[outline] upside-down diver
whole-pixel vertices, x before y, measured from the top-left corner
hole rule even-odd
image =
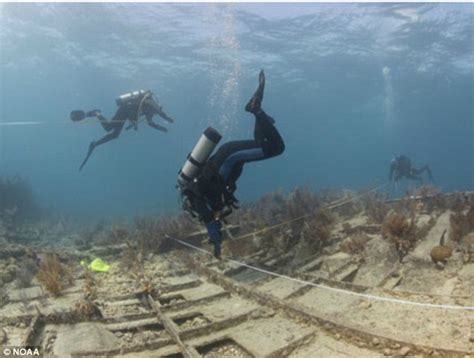
[[[175,121],[166,114],[150,90],[140,90],[125,94],[117,98],[116,102],[118,106],[118,108],[113,118],[109,121],[102,115],[100,110],[93,110],[86,112],[79,110],[72,111],[70,116],[73,121],[79,121],[89,117],[96,117],[106,132],[110,132],[97,141],[92,141],[89,146],[88,152],[80,167],[79,171],[84,167],[95,148],[98,146],[118,138],[127,120],[132,123],[126,129],[133,128],[137,130],[140,116],[145,116],[148,125],[160,131],[167,132],[168,129],[152,121],[152,119],[155,113],[170,123]]]
[[[285,149],[285,144],[274,124],[274,119],[265,113],[261,107],[265,85],[265,76],[262,69],[259,76],[259,84],[257,90],[245,107],[246,111],[255,115],[254,140],[231,141],[221,145],[214,155],[210,156],[221,138],[220,134],[211,127],[207,128],[190,154],[178,175],[178,186],[181,194],[183,209],[198,219],[206,225],[210,243],[214,245],[214,257],[221,258],[222,227],[221,221],[237,207],[238,200],[233,196],[236,189],[236,182],[242,173],[244,164],[255,161],[263,160],[280,155]]]

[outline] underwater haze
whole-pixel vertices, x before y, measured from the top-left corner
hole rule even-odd
[[[445,191],[472,190],[474,181],[474,11],[472,3],[458,4],[301,4],[279,3],[244,4],[84,3],[0,4],[0,175],[28,177],[42,206],[78,216],[99,217],[115,216],[124,217],[178,210],[176,175],[204,128],[213,126],[224,135],[222,141],[251,138],[254,118],[242,109],[256,87],[259,69],[265,69],[267,83],[263,108],[276,119],[276,124],[286,143],[286,152],[277,158],[247,165],[238,184],[237,198],[247,201],[279,188],[287,190],[301,184],[316,189],[327,187],[361,189],[387,181],[390,161],[395,154],[406,154],[418,165],[429,164],[438,185]],[[115,98],[136,89],[152,89],[175,124],[165,124],[169,133],[159,132],[141,123],[137,131],[123,131],[118,139],[97,148],[82,172],[78,170],[91,141],[101,138],[105,133],[95,118],[75,123],[68,118],[73,109],[100,109],[108,119],[116,112]]]

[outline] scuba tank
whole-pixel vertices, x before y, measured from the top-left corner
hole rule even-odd
[[[191,153],[189,154],[185,163],[178,173],[178,184],[177,189],[180,191],[181,205],[184,211],[191,215],[191,217],[201,220],[200,213],[195,211],[192,201],[195,198],[206,201],[202,196],[199,187],[201,180],[206,181],[210,175],[212,176],[213,170],[206,165],[210,156],[222,137],[214,128],[208,127],[201,136]],[[213,182],[213,189],[220,192],[219,196],[222,201],[223,210],[219,210],[218,217],[222,219],[230,214],[234,208],[237,208],[237,200],[232,193],[227,191],[229,189],[221,187],[224,183]]]
[[[124,94],[120,96],[116,99],[116,103],[118,107],[119,106],[130,103],[138,103],[142,100],[144,96],[151,93],[151,91],[147,90],[137,90],[139,91],[135,91]]]
[[[133,104],[137,104],[138,107],[135,118],[136,122],[135,125],[135,129],[140,116],[142,112],[143,105],[147,99],[147,103],[157,109],[161,109],[159,105],[153,98],[153,93],[149,90],[139,90],[135,91],[121,95],[116,99],[116,103],[119,107],[123,105]]]
[[[197,178],[206,162],[209,157],[221,139],[222,137],[218,131],[211,127],[208,127],[201,136],[191,153],[189,154],[185,163],[178,173],[178,181],[179,185],[185,187]]]

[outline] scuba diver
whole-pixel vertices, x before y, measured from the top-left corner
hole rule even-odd
[[[233,196],[236,189],[236,182],[242,173],[244,164],[255,161],[263,160],[280,155],[285,149],[284,142],[274,125],[275,120],[262,110],[261,105],[263,99],[265,83],[265,76],[263,70],[259,73],[259,82],[257,90],[245,107],[246,111],[255,115],[254,140],[231,141],[221,145],[214,155],[210,156],[220,140],[222,136],[212,127],[207,128],[188,157],[184,165],[178,174],[178,186],[181,196],[183,209],[206,225],[210,243],[214,245],[214,256],[219,260],[221,255],[222,227],[221,221],[237,207],[238,200]]]
[[[156,114],[172,124],[175,121],[165,113],[155,97],[150,90],[140,90],[125,94],[117,98],[116,101],[118,108],[113,118],[109,121],[102,115],[100,110],[93,110],[86,112],[79,110],[72,111],[70,116],[72,121],[80,121],[89,117],[96,117],[106,132],[110,132],[97,141],[92,141],[89,146],[88,152],[80,167],[79,171],[84,167],[95,148],[98,146],[118,138],[127,120],[132,123],[125,130],[133,128],[137,130],[140,116],[145,116],[148,125],[160,131],[167,132],[167,128],[153,122],[152,118]]]
[[[430,180],[434,181],[430,168],[426,165],[418,169],[413,167],[412,166],[411,161],[407,156],[403,155],[399,155],[392,159],[390,166],[389,181],[392,181],[392,178],[396,183],[403,177],[414,180],[419,181],[421,184],[423,181],[419,175],[426,171]]]

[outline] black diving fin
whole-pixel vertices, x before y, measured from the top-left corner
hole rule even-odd
[[[80,121],[86,118],[90,117],[94,117],[100,114],[100,110],[96,109],[86,112],[81,110],[75,110],[71,111],[70,117],[72,121]]]
[[[79,171],[81,171],[87,162],[96,146],[95,143],[96,142],[91,142],[89,146],[88,152],[79,169]]]
[[[245,109],[247,112],[254,113],[254,114],[261,110],[261,104],[263,100],[265,85],[265,75],[263,69],[262,69],[259,74],[259,81],[258,86],[255,92],[247,104],[246,103]]]
[[[71,110],[70,116],[71,120],[76,122],[79,121],[80,121],[86,118],[86,114],[84,111],[80,110],[73,110],[72,112]]]

